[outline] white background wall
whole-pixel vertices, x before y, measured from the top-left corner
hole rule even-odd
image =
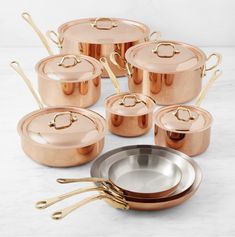
[[[61,24],[69,20],[86,17],[106,16],[109,17],[122,17],[144,22],[150,26],[152,30],[161,30],[165,39],[172,39],[179,40],[201,46],[235,46],[235,0],[39,0],[0,0],[0,36],[0,47],[23,46],[23,47],[32,46],[39,46],[40,42],[30,28],[20,17],[21,12],[25,11],[29,11],[44,33],[48,29],[55,29]]]

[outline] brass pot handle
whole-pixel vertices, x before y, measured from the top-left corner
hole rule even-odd
[[[121,105],[127,107],[133,107],[137,104],[142,102],[145,103],[145,101],[143,101],[139,99],[138,99],[136,95],[125,95],[119,103],[119,105]],[[134,99],[134,103],[132,104],[126,104],[126,99]]]
[[[160,31],[153,31],[150,35],[149,37],[151,41],[157,42],[161,37],[162,35]]]
[[[49,54],[49,55],[53,55],[53,53],[48,43],[46,38],[41,32],[34,22],[31,16],[28,12],[23,12],[21,15],[24,20],[29,24],[36,33],[45,47]]]
[[[208,56],[206,61],[208,62],[210,59],[214,57],[215,59],[216,57],[216,60],[215,65],[212,66],[208,68],[205,67],[205,71],[209,71],[215,69],[219,64],[220,66],[220,64],[222,60],[222,56],[218,53],[213,53]]]
[[[110,55],[110,61],[121,70],[123,70],[127,72],[127,76],[130,77],[132,77],[132,73],[130,68],[130,64],[120,55],[120,53],[114,51],[114,53],[113,51]],[[123,67],[117,62],[116,57],[120,59],[123,63],[124,65],[125,63],[125,67]]]
[[[60,112],[62,113],[58,113],[56,114],[51,122],[49,122],[48,126],[51,127],[53,127],[58,130],[61,129],[67,128],[71,126],[76,120],[77,122],[77,117],[72,114],[74,113],[70,112]],[[69,117],[69,123],[65,125],[59,126],[57,125],[57,121],[58,117],[65,116],[65,115],[69,115],[70,119]]]
[[[115,27],[117,27],[117,24],[110,18],[103,17],[99,17],[98,19],[97,17],[93,23],[91,23],[91,26],[97,28],[95,29],[104,30],[109,30]],[[101,21],[108,21],[110,22],[110,26],[108,27],[101,27],[97,24]]]
[[[194,120],[195,119],[190,110],[190,109],[183,107],[178,107],[175,113],[174,112],[175,117],[179,120],[184,121],[186,122],[190,120]],[[179,113],[179,111],[186,111],[188,114],[188,118],[186,119],[180,118]]]
[[[60,38],[58,34],[54,31],[52,30],[50,30],[46,32],[46,36],[54,43],[56,44],[59,49],[62,49],[63,47],[63,40],[61,39]]]
[[[99,193],[101,194],[97,194],[84,199],[68,207],[67,207],[55,212],[52,214],[52,218],[56,220],[64,218],[66,216],[73,211],[74,211],[82,206],[83,206],[91,202],[98,200],[106,199],[110,201],[108,202],[115,208],[121,209],[125,210],[129,208],[127,202],[118,200],[114,196],[104,193]]]
[[[166,58],[170,58],[174,56],[175,54],[179,54],[180,52],[180,51],[176,49],[174,44],[172,43],[164,42],[160,42],[162,43],[158,43],[154,49],[151,51],[159,56],[157,57]],[[163,55],[159,54],[159,47],[161,47],[162,46],[168,46],[172,48],[172,54],[170,55]]]
[[[58,64],[58,66],[61,66],[65,68],[68,68],[76,66],[77,64],[81,62],[80,58],[77,57],[79,56],[71,55],[65,55],[67,56],[63,56],[61,60]],[[65,64],[65,61],[70,59],[73,59],[73,63],[71,64]]]

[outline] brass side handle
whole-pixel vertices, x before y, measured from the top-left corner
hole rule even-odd
[[[109,30],[115,27],[117,27],[117,23],[115,22],[110,18],[103,17],[99,17],[98,19],[97,17],[93,23],[91,23],[91,26],[97,29],[102,30]],[[110,25],[106,27],[103,27],[99,25],[99,21],[100,23],[101,21],[105,21],[108,22],[106,21],[110,22]]]
[[[50,121],[48,125],[49,127],[53,127],[58,130],[61,129],[67,128],[71,126],[76,120],[77,122],[77,116],[76,116],[71,112],[60,112],[62,113],[57,113],[54,117],[52,121]],[[57,119],[62,116],[67,116],[65,115],[69,115],[69,120],[68,122],[70,123],[63,125],[58,125],[57,123]]]
[[[220,66],[220,64],[222,60],[222,56],[218,53],[213,53],[208,56],[206,61],[208,62],[209,61],[213,58],[216,58],[216,60],[215,64],[210,67],[206,68],[208,67],[205,67],[205,71],[209,71],[215,69],[219,64]]]
[[[54,31],[52,30],[50,30],[46,32],[46,36],[55,44],[56,44],[59,49],[62,49],[63,47],[63,39],[60,38],[58,34]]]
[[[61,60],[58,64],[58,66],[61,66],[65,68],[68,68],[76,66],[77,64],[81,62],[81,60],[78,56],[72,55],[65,55],[67,56],[63,56]],[[69,60],[73,59],[72,60],[74,61],[70,64],[66,64],[65,62]]]
[[[153,31],[150,35],[149,37],[151,41],[157,42],[161,37],[162,35],[160,31]]]
[[[164,42],[160,42],[162,43],[158,43],[156,46],[152,51],[154,53],[158,55],[158,57],[165,58],[171,58],[175,55],[180,53],[180,51],[176,49],[174,44],[172,43]],[[172,54],[168,55],[161,55],[159,52],[159,48],[162,46],[171,47],[172,49]]]
[[[183,121],[187,122],[191,120],[194,120],[195,119],[190,110],[190,109],[183,107],[178,107],[175,113],[174,114],[177,119]],[[181,118],[179,112],[182,111],[186,111],[188,113],[188,117],[187,119]]]

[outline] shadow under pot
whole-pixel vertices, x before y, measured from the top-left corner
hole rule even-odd
[[[127,137],[133,137],[142,135],[146,133],[151,129],[152,125],[152,121],[153,111],[155,107],[155,101],[151,98],[142,94],[124,93],[120,93],[109,96],[111,97],[106,98],[105,102],[106,114],[106,118],[108,126],[109,131],[117,135]]]
[[[125,76],[125,70],[116,67],[110,63],[109,59],[111,52],[118,52],[124,59],[126,50],[131,47],[139,43],[149,40],[149,36],[150,32],[149,28],[144,24],[130,20],[117,18],[89,18],[85,19],[81,19],[72,21],[65,23],[58,28],[58,35],[53,31],[49,31],[48,35],[54,43],[56,43],[59,48],[61,53],[80,54],[88,55],[97,59],[98,60],[102,57],[106,57],[110,64],[115,75],[118,76]],[[101,77],[108,77],[107,73],[104,71]]]
[[[215,53],[212,54],[207,58],[204,52],[198,48],[194,46],[180,42],[170,41],[152,41],[139,44],[128,49],[125,55],[126,61],[126,69],[128,76],[128,84],[130,92],[146,94],[156,100],[157,104],[163,105],[167,105],[183,103],[190,101],[198,95],[201,89],[202,83],[202,79],[207,71],[211,70],[220,64],[221,59],[220,55]],[[212,58],[216,58],[216,61],[214,65],[209,67],[206,66],[207,61]]]
[[[154,115],[154,134],[155,144],[161,146],[172,148],[180,151],[190,156],[194,156],[198,155],[202,153],[208,148],[210,141],[211,125],[213,120],[211,114],[207,111],[201,108],[194,106],[187,106],[176,105],[172,106],[168,106],[160,109]]]
[[[38,75],[38,81],[39,93],[42,99],[43,103],[49,106],[56,106],[60,105],[73,106],[77,106],[83,108],[89,107],[97,102],[100,97],[101,85],[101,76],[103,68],[99,61],[91,57],[83,55],[78,56],[74,55],[64,54],[66,55],[55,55],[47,57],[38,62],[35,69]]]
[[[18,124],[18,132],[21,137],[21,142],[23,150],[31,159],[41,164],[53,167],[66,167],[77,166],[89,162],[98,156],[102,151],[104,144],[104,138],[106,130],[106,123],[104,118],[98,114],[90,110],[72,107],[52,107],[50,108],[45,108],[32,112],[21,119]]]

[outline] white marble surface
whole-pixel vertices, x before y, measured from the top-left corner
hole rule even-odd
[[[102,201],[96,202],[83,207],[61,221],[54,221],[49,216],[53,211],[78,200],[87,195],[82,195],[43,211],[35,210],[34,205],[35,201],[74,189],[77,185],[62,185],[56,184],[55,179],[59,177],[79,177],[88,176],[91,163],[77,168],[59,169],[44,167],[35,163],[25,156],[20,147],[20,139],[16,131],[17,122],[25,114],[37,108],[36,104],[23,83],[8,65],[9,61],[15,59],[20,61],[36,86],[36,76],[33,69],[35,62],[47,54],[43,48],[1,48],[0,53],[0,71],[1,83],[0,102],[1,110],[0,123],[1,145],[0,186],[0,237],[15,236],[102,236],[192,236],[235,236],[235,207],[234,203],[235,187],[235,159],[234,155],[235,131],[234,121],[235,101],[235,48],[203,48],[208,53],[215,50],[223,54],[223,75],[212,88],[202,106],[213,114],[214,120],[211,144],[207,152],[195,159],[201,167],[204,175],[202,183],[196,195],[184,204],[174,208],[157,212],[120,211],[112,208]],[[153,144],[153,135],[151,131],[149,134],[138,138],[127,139],[107,134],[104,152],[117,147],[130,144]],[[102,96],[98,104],[91,108],[104,114],[103,103],[104,98],[114,92],[109,80],[103,80]],[[126,78],[120,79],[123,89],[126,89]]]

